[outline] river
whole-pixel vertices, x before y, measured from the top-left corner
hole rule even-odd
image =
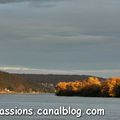
[[[61,106],[66,108],[71,107],[71,109],[80,109],[83,111],[87,110],[88,108],[91,109],[104,109],[105,111],[105,115],[102,116],[98,115],[92,116],[94,115],[83,115],[79,117],[76,116],[78,115],[74,115],[70,114],[65,116],[63,115],[34,115],[11,115],[6,116],[4,115],[0,117],[0,120],[9,120],[99,120],[119,120],[120,116],[120,102],[119,98],[100,98],[74,97],[60,97],[56,96],[53,94],[48,94],[34,95],[26,94],[24,95],[0,95],[0,114],[2,113],[2,109],[34,109],[34,111],[37,111],[39,109],[57,109]]]

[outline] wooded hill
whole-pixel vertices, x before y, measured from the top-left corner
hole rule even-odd
[[[20,92],[26,93],[41,92],[53,92],[54,90],[54,86],[52,84],[48,83],[36,82],[28,80],[21,76],[20,75],[12,74],[5,72],[1,72],[0,70],[0,90],[1,94],[3,90],[4,94],[6,92],[12,91],[18,93],[18,92],[22,93]]]
[[[19,92],[28,93],[39,92],[37,93],[42,92],[54,92],[55,88],[54,90],[56,84],[60,82],[61,82],[65,81],[64,82],[80,80],[80,81],[85,79],[91,76],[83,75],[56,75],[50,74],[46,75],[40,74],[13,74],[5,72],[0,71],[0,91],[5,91],[3,90],[10,92],[8,91],[13,91],[18,93]],[[103,78],[99,78],[100,80],[104,80]]]
[[[50,83],[55,85],[60,82],[70,82],[78,80],[83,80],[87,78],[91,77],[93,76],[87,75],[64,75],[50,74],[16,74],[17,76],[22,77],[28,81],[38,83],[38,82],[43,83]],[[106,79],[98,77],[101,81],[104,81]]]

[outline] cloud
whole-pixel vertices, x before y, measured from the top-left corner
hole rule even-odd
[[[27,0],[31,2],[27,2],[12,4],[5,4],[7,5],[0,4],[0,65],[18,65],[31,67],[38,68],[48,68],[48,70],[36,70],[25,68],[21,68],[4,69],[11,72],[32,72],[36,73],[45,72],[60,72],[59,69],[67,69],[61,73],[66,73],[90,74],[106,76],[106,74],[110,76],[115,75],[120,75],[117,71],[113,70],[109,70],[102,72],[102,70],[97,71],[97,69],[120,69],[120,57],[119,53],[120,49],[120,33],[119,35],[120,27],[119,23],[120,19],[119,12],[120,14],[120,1],[114,1],[110,0],[108,5],[105,0],[103,0],[100,3],[94,0],[91,1],[87,0],[88,5],[84,0],[48,0]],[[0,0],[7,3],[11,1],[28,1],[26,0]],[[69,69],[80,69],[86,69],[85,71],[70,71]],[[53,4],[57,7],[41,7],[41,5],[45,6]],[[95,69],[95,71],[86,71],[90,69]],[[52,71],[51,69],[57,69]],[[64,2],[57,2],[62,1]]]
[[[51,7],[55,6],[54,2],[59,2],[64,0],[55,1],[57,0],[50,0],[52,1],[46,0],[0,0],[0,4],[5,4],[12,3],[25,2],[29,2],[30,3],[29,6],[32,7]],[[40,3],[40,4],[39,5],[39,3]]]
[[[18,2],[29,1],[31,0],[0,0],[0,3],[2,4],[5,3],[3,4],[7,3]]]
[[[97,70],[65,70],[49,69],[38,69],[23,67],[16,67],[12,66],[14,67],[10,66],[12,67],[8,66],[9,67],[5,66],[1,66],[0,69],[2,71],[4,71],[12,73],[21,73],[26,74],[24,73],[29,74],[64,74],[73,75],[71,74],[78,75],[91,75],[104,77],[108,77],[119,76],[120,70],[120,69],[108,70],[109,69]]]

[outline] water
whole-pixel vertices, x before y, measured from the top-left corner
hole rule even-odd
[[[0,109],[5,108],[13,108],[17,107],[23,109],[27,108],[28,109],[32,108],[35,110],[37,110],[39,108],[45,109],[46,108],[58,108],[61,106],[65,106],[66,108],[69,106],[72,108],[79,108],[83,110],[85,110],[88,108],[104,108],[105,110],[105,116],[86,116],[86,115],[79,118],[78,118],[75,116],[70,115],[68,116],[39,116],[35,115],[29,116],[1,116],[0,119],[1,120],[5,119],[3,120],[80,120],[78,119],[85,120],[119,120],[120,116],[120,102],[119,98],[94,98],[76,97],[60,97],[56,96],[53,94],[42,94],[40,95],[0,95]]]

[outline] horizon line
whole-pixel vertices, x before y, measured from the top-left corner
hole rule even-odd
[[[66,75],[92,75],[96,76],[96,75],[104,77],[107,76],[111,77],[111,75],[116,77],[116,74],[118,77],[120,73],[120,69],[101,69],[97,70],[99,69],[93,70],[77,70],[79,69],[75,70],[69,70],[53,69],[39,69],[33,68],[14,66],[0,66],[0,70],[3,71],[11,73],[26,74],[56,74],[63,75],[61,74]]]

